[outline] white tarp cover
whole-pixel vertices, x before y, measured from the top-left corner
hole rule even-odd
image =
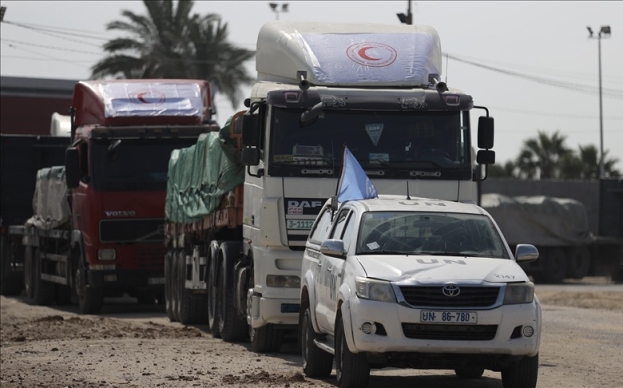
[[[593,237],[590,232],[586,208],[581,202],[572,199],[541,196],[524,196],[510,197],[499,194],[483,194],[481,198],[481,205],[495,220],[510,245],[521,243],[532,244],[538,246],[558,246],[583,245],[591,242]]]
[[[53,166],[55,167],[46,168],[39,170],[37,174],[35,191],[33,199],[33,205],[34,215],[26,222],[26,226],[34,226],[39,229],[48,230],[56,228],[68,222],[71,216],[69,204],[67,200],[67,189],[65,177],[65,166]]]
[[[106,117],[145,116],[202,116],[203,103],[200,85],[184,83],[177,84],[167,83],[102,83],[97,86],[103,97]]]

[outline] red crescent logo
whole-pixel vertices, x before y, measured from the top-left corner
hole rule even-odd
[[[148,101],[147,101],[142,97],[147,93],[143,92],[140,92],[142,93],[137,94],[137,98],[140,102],[144,103],[148,103]]]
[[[377,61],[381,59],[381,58],[370,57],[366,52],[368,52],[366,51],[375,47],[366,46],[358,50],[358,55],[367,60]]]

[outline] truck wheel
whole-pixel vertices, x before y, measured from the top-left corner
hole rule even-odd
[[[276,329],[275,324],[266,324],[265,326],[258,328],[253,328],[249,326],[249,333],[252,351],[258,353],[275,353],[280,351],[283,341],[283,331]]]
[[[25,246],[24,249],[24,287],[26,294],[28,298],[32,299],[34,295],[34,257],[33,259],[34,249],[29,246]]]
[[[555,284],[562,283],[565,278],[567,271],[568,258],[563,249],[559,248],[555,248],[546,250],[543,260],[543,272],[541,276],[545,282]]]
[[[86,286],[86,271],[83,263],[81,259],[75,276],[75,288],[78,299],[79,311],[83,314],[99,314],[103,306],[103,290],[100,288],[91,288]]]
[[[185,288],[187,272],[186,256],[183,250],[179,252],[178,265],[178,277],[180,294],[179,303],[179,321],[183,324],[204,323],[207,319],[205,315],[207,304],[202,296],[197,296],[193,295],[192,291]]]
[[[178,263],[179,257],[179,250],[175,250],[171,256],[171,295],[173,322],[179,322],[180,305],[179,300],[180,291],[179,276],[178,277],[179,267]]]
[[[220,298],[218,291],[217,276],[218,278],[218,253],[220,242],[213,242],[210,244],[209,255],[209,261],[207,268],[206,280],[207,284],[207,299],[208,321],[209,329],[213,337],[220,338],[219,323],[219,318],[218,313],[221,309],[218,305]]]
[[[1,262],[0,277],[1,275],[0,284],[0,294],[6,296],[12,296],[19,295],[22,290],[22,282],[20,278],[16,276],[17,274],[13,269],[11,264],[14,262],[13,248],[12,244],[6,240],[4,236],[0,236],[0,258]]]
[[[244,340],[247,333],[247,323],[240,318],[235,303],[235,296],[233,290],[226,290],[225,286],[226,268],[224,260],[219,266],[217,283],[219,291],[219,301],[218,305],[219,309],[218,313],[219,317],[219,331],[223,339],[227,342],[235,342]]]
[[[343,320],[339,317],[336,330],[335,353],[335,362],[336,374],[338,385],[343,388],[367,387],[370,373],[370,366],[364,353],[352,353],[349,349],[346,341]]]
[[[586,247],[577,247],[569,250],[569,264],[567,269],[569,277],[579,280],[588,275],[591,263],[590,260],[590,250]]]
[[[537,383],[538,371],[538,354],[533,357],[525,357],[520,360],[513,363],[510,367],[506,368],[501,371],[503,387],[506,388],[535,388]]]
[[[36,305],[52,305],[55,298],[55,284],[41,278],[42,270],[41,250],[35,247],[33,255],[33,296],[32,298]]]
[[[455,369],[455,373],[457,377],[462,378],[474,379],[479,378],[483,375],[484,371],[484,368],[466,367],[463,367]]]
[[[171,322],[175,322],[174,321],[172,302],[173,285],[172,280],[172,260],[173,255],[170,249],[165,256],[165,308],[167,316]]]
[[[307,377],[319,378],[328,377],[331,373],[333,366],[333,355],[322,350],[315,345],[314,339],[318,337],[313,328],[311,313],[309,307],[305,311],[303,319],[301,323],[301,332],[303,337],[301,342],[301,346],[304,372]]]

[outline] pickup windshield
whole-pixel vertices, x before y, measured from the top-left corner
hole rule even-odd
[[[175,149],[188,147],[196,143],[196,139],[94,139],[91,145],[91,172],[94,189],[98,191],[166,191],[168,165],[171,152]]]
[[[363,214],[357,249],[357,254],[402,254],[425,255],[468,256],[476,257],[509,258],[502,239],[490,219],[483,215],[474,214],[425,212],[386,212],[376,211]]]
[[[436,173],[429,176],[447,179],[467,179],[471,178],[468,112],[418,112],[337,110],[325,109],[314,123],[302,127],[299,122],[304,109],[280,108],[273,107],[271,118],[271,137],[269,174],[273,176],[292,176],[302,169],[319,168],[332,168],[339,173],[342,162],[342,149],[346,144],[365,170],[382,170],[383,174],[373,174],[377,177],[397,178],[395,172],[399,171],[407,178],[412,171],[426,171]]]

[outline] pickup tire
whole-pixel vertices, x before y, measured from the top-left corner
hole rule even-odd
[[[164,267],[165,275],[165,308],[167,316],[171,322],[175,322],[173,311],[173,307],[172,296],[173,292],[172,271],[173,254],[170,249],[165,256],[165,269]]]
[[[484,373],[484,368],[466,367],[463,367],[455,369],[455,373],[457,377],[461,378],[472,379],[476,379],[481,377]]]
[[[346,341],[343,321],[340,315],[336,330],[335,353],[335,364],[338,387],[347,388],[367,387],[370,373],[370,366],[364,353],[352,353],[349,349]]]
[[[33,294],[32,298],[36,305],[48,306],[54,304],[55,294],[55,284],[51,282],[41,279],[42,269],[42,265],[41,252],[40,248],[35,248],[33,254]]]
[[[331,373],[333,366],[333,355],[317,347],[314,342],[314,339],[318,337],[313,328],[311,313],[309,306],[305,311],[301,324],[301,330],[302,336],[301,345],[303,364],[303,371],[307,377],[318,378],[328,377]]]
[[[538,354],[532,357],[525,357],[520,360],[515,362],[510,367],[501,370],[503,388],[535,388],[537,383],[538,371]]]
[[[228,288],[226,279],[228,274],[233,272],[233,267],[236,251],[239,244],[225,242],[221,244],[221,251],[222,257],[219,264],[217,285],[219,290],[219,308],[218,312],[219,318],[219,331],[223,340],[227,342],[232,342],[243,341],[247,336],[248,328],[246,320],[239,316],[236,301],[235,288],[232,283]]]
[[[0,258],[1,262],[0,277],[1,275],[0,284],[0,294],[6,296],[15,296],[20,294],[22,290],[22,280],[15,275],[19,275],[13,270],[12,264],[14,260],[14,250],[13,246],[4,236],[0,236]]]
[[[266,324],[265,326],[258,328],[249,327],[249,334],[251,342],[251,348],[253,352],[260,353],[278,353],[282,346],[284,333],[283,330],[277,330],[274,324]]]
[[[207,308],[203,295],[193,295],[192,291],[185,288],[188,266],[186,262],[186,255],[183,249],[179,252],[178,263],[178,277],[180,294],[179,295],[179,321],[183,324],[188,324],[203,323],[208,320],[206,314]]]

